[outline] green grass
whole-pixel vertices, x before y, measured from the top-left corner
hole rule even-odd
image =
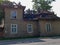
[[[10,40],[21,39],[33,38],[39,38],[39,36],[35,37],[37,36],[31,37],[33,36],[28,36],[30,37],[22,37],[10,38],[0,38],[0,40]]]
[[[38,36],[29,36],[27,37],[22,37],[10,38],[0,38],[0,40],[11,40],[22,39],[34,38],[50,38],[59,37],[60,39],[60,36],[40,36],[42,37]]]

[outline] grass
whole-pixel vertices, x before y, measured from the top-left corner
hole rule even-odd
[[[60,36],[40,36],[42,37],[38,36],[33,36],[35,37],[31,36],[27,36],[29,37],[22,37],[10,38],[0,38],[0,40],[11,40],[22,39],[33,38],[54,38],[54,37],[58,38],[59,37],[60,39]]]
[[[0,40],[11,40],[22,39],[33,38],[39,38],[39,36],[36,37],[36,36],[33,37],[31,36],[27,37],[22,37],[10,38],[0,38]]]

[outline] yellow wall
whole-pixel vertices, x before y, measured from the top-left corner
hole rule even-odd
[[[8,31],[5,33],[5,37],[25,37],[32,36],[36,36],[40,35],[37,29],[37,22],[35,21],[24,21],[23,18],[23,9],[19,9],[18,7],[18,9],[14,9],[13,7],[13,9],[7,8],[5,10],[5,28],[4,26],[5,31]],[[11,24],[17,24],[18,28],[17,27],[18,31],[17,34],[11,34]],[[16,10],[17,12],[17,18],[14,20],[10,19],[10,14],[11,10]],[[33,32],[32,33],[28,33],[27,30],[27,24],[32,24],[33,26]]]
[[[39,21],[40,29],[40,35],[43,36],[51,36],[56,35],[60,35],[60,21],[54,20],[56,21],[50,20],[52,21],[41,20]],[[49,32],[47,32],[46,27],[46,23],[50,23],[51,25],[51,31]]]
[[[58,20],[52,21],[54,20],[48,20],[50,21],[46,20],[39,20],[39,22],[35,21],[24,21],[23,18],[23,9],[17,8],[19,9],[9,8],[5,8],[5,22],[4,20],[5,23],[4,30],[8,32],[5,32],[5,37],[20,37],[33,36],[40,36],[38,35],[45,36],[49,36],[56,35],[60,35],[60,21]],[[11,24],[17,24],[18,26],[18,33],[16,34],[11,34]],[[16,10],[17,12],[17,16],[16,20],[12,20],[10,17],[10,14],[11,10]],[[33,26],[33,33],[28,33],[27,30],[27,24],[32,24]],[[46,31],[46,23],[50,23],[51,25],[51,31],[49,32]],[[40,26],[38,26],[38,25],[39,25]],[[39,27],[39,30],[38,28]],[[39,34],[39,32],[40,32],[40,33]]]

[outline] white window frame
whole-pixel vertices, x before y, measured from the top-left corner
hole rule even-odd
[[[47,32],[51,32],[52,28],[51,23],[46,23],[45,27],[46,31]],[[50,26],[50,31],[47,31],[47,24],[51,25]]]
[[[30,33],[34,32],[33,31],[33,27],[32,24],[27,24],[27,32]],[[31,25],[32,31],[30,32],[28,30],[28,25]]]
[[[11,14],[10,15],[11,19],[15,19],[17,18],[17,11],[16,10],[12,10],[11,9]],[[12,13],[15,11],[16,11],[16,18],[13,18],[12,15]]]
[[[17,24],[11,24],[11,30],[11,34],[17,34],[17,28]],[[15,28],[15,27],[12,27],[12,25],[16,25],[16,30],[16,32],[12,32],[12,28]]]

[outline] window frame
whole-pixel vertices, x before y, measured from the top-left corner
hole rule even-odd
[[[11,19],[16,19],[17,17],[17,11],[15,10],[11,10],[10,15]],[[13,18],[12,13],[15,12],[16,12],[15,16],[16,14],[16,18]]]
[[[46,32],[51,32],[52,28],[51,23],[46,23],[45,26]],[[51,29],[47,30],[47,25],[49,24],[51,26],[49,28]]]
[[[34,32],[33,31],[33,27],[32,24],[27,24],[27,32],[30,33]],[[31,29],[32,27],[31,32],[29,32],[28,27],[29,29],[28,25],[31,25]]]
[[[11,34],[17,34],[17,24],[11,24],[11,30]],[[12,29],[15,28],[16,28],[16,32],[12,32]],[[12,26],[12,25],[16,25],[16,27],[13,27]]]

